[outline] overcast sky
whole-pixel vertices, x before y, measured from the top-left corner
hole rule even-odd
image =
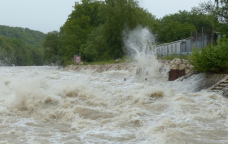
[[[0,0],[0,25],[4,25],[16,27],[22,27],[40,31],[46,33],[51,31],[58,30],[65,22],[68,17],[68,15],[72,12],[75,2],[80,0]],[[158,18],[160,18],[167,14],[172,14],[177,12],[180,10],[186,10],[190,11],[193,6],[198,6],[199,2],[206,0],[139,0],[140,6],[146,9]]]

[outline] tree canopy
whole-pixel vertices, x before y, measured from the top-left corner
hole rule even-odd
[[[59,36],[58,43],[62,44],[58,49],[58,55],[63,64],[72,59],[75,54],[81,53],[81,55],[84,60],[91,61],[114,59],[121,57],[125,54],[123,50],[124,46],[122,40],[122,36],[124,29],[132,29],[139,25],[147,26],[152,29],[157,26],[157,22],[154,16],[145,10],[140,7],[137,1],[131,0],[107,0],[103,1],[89,0],[81,0],[81,3],[77,2],[75,3],[74,10],[69,16],[67,20],[64,25],[60,29]],[[52,36],[47,35],[45,43],[48,43],[48,39]],[[48,47],[44,45],[46,53],[49,51]],[[49,53],[49,59],[51,56]]]

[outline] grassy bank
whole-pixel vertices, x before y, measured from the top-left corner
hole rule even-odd
[[[160,60],[170,60],[170,61],[176,58],[189,60],[189,55],[184,55],[172,54],[172,55],[158,56],[157,59]]]

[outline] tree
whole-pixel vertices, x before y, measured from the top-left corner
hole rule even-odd
[[[85,45],[88,36],[94,28],[103,23],[104,22],[103,18],[99,16],[99,8],[103,3],[103,2],[92,0],[82,0],[81,3],[76,2],[74,7],[74,11],[69,15],[68,19],[65,23],[61,28],[60,30],[60,34],[62,45],[60,52],[63,63],[72,59],[75,54],[79,54],[80,52],[80,48],[84,43]]]
[[[82,45],[80,49],[80,50],[83,54],[85,59],[88,61],[100,61],[110,59],[109,51],[108,49],[108,45],[105,38],[103,34],[104,28],[104,27],[105,26],[101,25],[97,27],[93,29],[93,30],[89,36],[88,36],[86,44]]]
[[[158,24],[154,16],[142,8],[140,8],[137,1],[133,0],[107,0],[103,1],[91,0],[81,0],[81,3],[75,3],[74,10],[69,16],[67,20],[64,25],[60,29],[60,48],[58,54],[61,58],[63,64],[72,60],[74,55],[81,53],[82,58],[91,61],[96,61],[114,59],[121,57],[125,54],[124,51],[124,46],[122,41],[123,37],[123,32],[125,28],[130,30],[134,28],[138,25],[147,26],[151,29],[156,29]],[[50,53],[45,53],[49,55],[53,53],[50,50]]]
[[[162,30],[161,31],[159,35],[160,41],[166,42],[170,42],[179,40],[187,38],[191,36],[191,32],[196,30],[195,26],[191,24],[186,23],[182,24],[176,21],[172,22],[171,22],[164,25]]]
[[[121,57],[125,54],[124,51],[124,47],[122,39],[123,39],[123,33],[124,29],[128,29],[130,30],[134,29],[137,25],[148,26],[152,29],[156,26],[155,17],[149,13],[145,10],[141,8],[140,7],[137,1],[133,0],[105,0],[105,5],[102,6],[100,10],[101,12],[102,17],[103,17],[107,18],[104,24],[104,38],[105,38],[109,48],[108,52],[112,59],[115,59]]]
[[[59,51],[61,46],[60,43],[60,39],[59,32],[57,31],[52,31],[54,32],[49,32],[46,37],[44,42],[43,46],[45,50],[44,55],[44,59],[49,63],[59,63],[60,60],[59,55]]]
[[[215,3],[211,2],[213,1],[204,2],[200,3],[200,7],[199,5],[198,10],[205,14],[209,15],[213,24],[213,26],[218,33],[222,36],[224,35],[228,36],[228,0],[215,0]]]
[[[160,43],[164,43],[178,40],[187,38],[191,36],[191,32],[195,32],[196,30],[199,34],[200,33],[202,32],[202,28],[204,28],[204,33],[211,33],[212,29],[212,25],[207,15],[195,9],[192,9],[190,12],[186,11],[179,11],[178,13],[167,15],[157,21],[159,21],[159,28],[157,32],[157,38],[159,42]]]

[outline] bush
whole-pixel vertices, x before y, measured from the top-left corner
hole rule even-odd
[[[194,69],[199,72],[203,72],[220,73],[224,73],[228,71],[228,39],[221,39],[220,41],[219,39],[217,45],[210,45],[206,48],[202,48],[201,51],[198,49],[193,49],[192,54],[190,57],[190,63],[195,67]]]

